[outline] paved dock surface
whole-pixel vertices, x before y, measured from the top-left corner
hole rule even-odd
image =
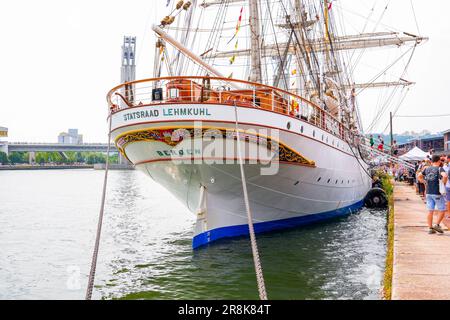
[[[416,193],[414,187],[401,183],[396,183],[394,190],[394,251],[392,293],[392,300],[430,300],[441,299],[450,300],[450,232],[442,225],[445,232],[442,236],[438,234],[429,235],[426,221],[427,215],[426,205]]]

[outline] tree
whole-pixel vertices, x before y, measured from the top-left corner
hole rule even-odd
[[[28,163],[28,153],[26,152],[11,152],[9,155],[9,162],[12,164]]]
[[[90,153],[87,157],[86,161],[88,165],[89,164],[104,163],[106,162],[106,156],[101,153]]]
[[[84,163],[86,160],[82,153],[81,152],[77,152],[76,155],[76,162],[80,163]]]
[[[4,152],[0,152],[0,164],[8,164],[9,162],[9,160],[7,154]]]

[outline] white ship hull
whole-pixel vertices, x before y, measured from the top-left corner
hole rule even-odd
[[[194,248],[207,244],[218,239],[248,234],[247,217],[243,201],[241,176],[237,155],[232,156],[204,153],[205,149],[214,145],[218,146],[229,140],[235,142],[234,138],[226,137],[206,141],[195,138],[176,141],[155,137],[155,132],[161,132],[165,130],[190,129],[202,121],[203,130],[211,129],[235,132],[235,107],[222,105],[192,104],[163,104],[156,106],[138,107],[120,111],[112,115],[112,134],[120,150],[140,169],[171,192],[197,216],[193,242]],[[307,224],[348,214],[361,207],[365,196],[372,185],[363,162],[355,156],[357,152],[347,143],[336,136],[300,119],[264,110],[242,107],[238,107],[239,128],[245,131],[253,129],[258,133],[268,132],[264,135],[280,142],[280,149],[288,150],[278,161],[275,175],[263,175],[260,170],[276,163],[268,163],[273,154],[261,156],[263,163],[254,161],[253,157],[245,152],[249,145],[260,145],[262,141],[249,139],[243,131],[241,135],[249,200],[256,232],[261,232]],[[197,153],[202,148],[203,154]]]

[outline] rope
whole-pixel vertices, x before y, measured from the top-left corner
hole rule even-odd
[[[94,283],[97,262],[102,226],[104,211],[106,191],[107,182],[109,166],[109,159],[111,142],[111,133],[112,119],[112,115],[110,115],[109,123],[108,140],[107,155],[106,162],[104,179],[102,196],[101,205],[98,222],[96,238],[92,259],[91,266],[88,283],[85,300],[91,300]]]
[[[259,294],[260,300],[268,300],[266,291],[264,278],[257,245],[256,240],[253,223],[249,202],[247,190],[245,174],[243,165],[243,161],[241,151],[240,140],[240,136],[238,128],[238,122],[237,107],[235,103],[235,122],[236,126],[237,146],[242,182],[245,203],[247,214],[251,244],[253,257],[256,275]]]

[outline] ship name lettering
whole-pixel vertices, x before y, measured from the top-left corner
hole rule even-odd
[[[163,109],[163,115],[166,116],[212,116],[209,112],[208,108],[166,108],[168,109]]]
[[[146,118],[157,117],[159,116],[159,110],[146,110],[142,111],[139,111],[127,113],[123,115],[124,119],[124,121]]]
[[[188,156],[197,155],[201,155],[201,151],[197,149],[182,149],[176,150],[170,149],[172,150],[160,150],[156,151],[157,154],[162,157],[165,156],[181,156],[190,155]]]

